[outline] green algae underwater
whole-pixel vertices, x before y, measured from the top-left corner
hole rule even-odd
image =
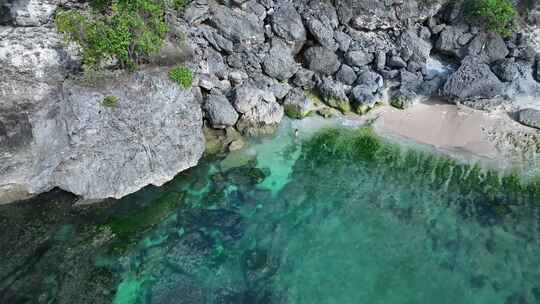
[[[57,293],[35,296],[60,303],[298,303],[540,303],[540,178],[523,175],[516,171],[502,172],[476,164],[466,164],[435,152],[403,147],[378,136],[369,128],[328,128],[302,139],[296,138],[289,127],[282,128],[275,138],[258,140],[248,149],[228,155],[209,158],[163,187],[150,187],[109,205],[92,207],[71,217],[70,224],[75,232],[63,246],[88,248],[87,243],[97,244],[89,251],[93,276],[80,276],[83,281],[80,285],[106,291],[100,300],[71,296],[71,302],[66,302],[62,279],[57,279]],[[30,277],[33,272],[29,270],[16,278],[0,277],[0,299],[14,299],[31,286],[20,278]],[[62,255],[48,264],[62,262]]]

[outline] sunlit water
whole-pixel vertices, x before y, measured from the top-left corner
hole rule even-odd
[[[86,227],[81,218],[103,230],[88,241],[97,242],[95,254],[89,254],[94,268],[109,270],[112,279],[100,285],[110,285],[110,292],[98,300],[69,300],[60,296],[68,292],[61,288],[70,277],[65,274],[75,270],[65,269],[61,272],[62,257],[45,262],[52,273],[64,273],[63,278],[52,279],[42,273],[43,282],[35,282],[36,290],[55,283],[57,294],[42,292],[33,295],[44,303],[56,296],[56,303],[93,303],[109,301],[116,303],[464,303],[481,304],[540,303],[540,268],[539,215],[534,196],[489,193],[489,187],[480,189],[471,186],[470,171],[449,174],[440,170],[441,166],[430,169],[421,161],[405,170],[390,161],[383,163],[327,151],[336,151],[341,147],[325,143],[321,153],[302,149],[302,142],[310,138],[305,130],[296,138],[292,129],[283,127],[277,138],[260,140],[246,150],[222,159],[208,160],[162,188],[149,188],[89,214],[77,211],[68,224],[56,225],[55,236],[75,237],[67,231],[71,227]],[[31,270],[15,279],[8,275],[0,278],[0,299],[22,299],[32,285],[15,282],[40,275]],[[17,211],[0,210],[7,217]],[[128,238],[129,245],[122,244]]]

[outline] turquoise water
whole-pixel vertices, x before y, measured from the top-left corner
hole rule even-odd
[[[108,275],[82,276],[82,281],[99,281],[98,288],[109,288],[100,299],[72,299],[72,303],[314,303],[540,303],[540,242],[539,183],[526,186],[515,176],[501,178],[479,167],[463,165],[439,155],[401,151],[398,147],[374,139],[369,132],[359,137],[353,132],[324,132],[311,139],[295,138],[290,129],[284,128],[277,138],[260,140],[244,151],[221,158],[210,159],[161,188],[148,188],[117,202],[85,209],[73,207],[69,225],[61,220],[55,221],[57,244],[65,250],[47,264],[51,272],[68,273],[74,269],[56,270],[72,248],[88,248],[88,242],[94,244],[88,255],[92,264],[89,271],[105,271]],[[15,299],[31,288],[7,276],[0,280],[0,297]],[[61,279],[50,279],[58,286],[55,296],[39,294],[35,297],[68,303]],[[19,276],[36,278],[37,289],[45,287],[45,276],[30,270]],[[19,211],[0,209],[7,216]],[[95,232],[88,232],[90,226],[97,227]]]

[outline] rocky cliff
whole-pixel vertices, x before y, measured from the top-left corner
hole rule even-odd
[[[204,150],[203,124],[201,107],[190,90],[183,90],[168,78],[167,71],[157,68],[145,68],[137,73],[114,72],[98,83],[88,84],[78,80],[80,65],[76,50],[69,49],[49,20],[61,1],[14,1],[4,4],[2,15],[4,25],[0,29],[0,204],[58,187],[87,199],[119,198],[150,184],[161,185],[183,170],[196,165]],[[115,104],[106,106],[103,101],[109,96],[114,96]]]
[[[81,68],[76,46],[65,44],[51,21],[58,8],[88,10],[86,1],[60,0],[10,0],[0,5],[0,178],[0,202],[58,187],[89,199],[123,196],[148,184],[161,184],[183,170],[196,164],[204,149],[203,125],[219,130],[235,128],[246,135],[270,134],[285,115],[301,118],[314,112],[329,116],[334,111],[364,113],[381,101],[406,108],[422,98],[440,94],[452,101],[487,109],[505,104],[511,112],[540,106],[535,100],[540,94],[538,55],[540,40],[540,7],[531,1],[515,1],[521,13],[520,30],[507,38],[487,31],[466,19],[460,1],[298,0],[192,0],[180,11],[168,11],[166,17],[171,33],[183,37],[182,43],[167,41],[165,48],[136,73],[113,71],[103,84],[88,86],[76,80]],[[181,62],[196,72],[196,79],[192,90],[183,90],[167,78],[168,64]],[[526,121],[529,126],[537,126],[535,110],[527,109]],[[108,107],[102,102],[109,96],[114,96],[114,107]]]

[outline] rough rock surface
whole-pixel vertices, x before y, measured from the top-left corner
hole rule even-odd
[[[291,3],[286,3],[278,7],[272,16],[272,28],[276,35],[280,37],[292,45],[295,54],[300,51],[306,40],[306,31],[300,15]]]
[[[331,75],[335,73],[339,68],[341,64],[338,57],[332,50],[322,47],[310,47],[304,54],[307,66],[311,70],[318,73],[325,75]]]
[[[5,0],[6,4],[0,4],[0,10],[2,10],[1,6],[4,6],[5,14],[4,18],[0,18],[0,25],[1,21],[8,22],[18,26],[38,26],[48,22],[58,6],[63,1],[59,0],[27,0],[23,1],[11,0]]]
[[[298,66],[292,55],[292,51],[284,42],[279,39],[274,39],[272,42],[272,46],[270,50],[263,63],[264,70],[266,74],[281,81],[287,80],[293,76],[298,70]]]
[[[526,108],[528,109],[523,109],[519,111],[518,116],[518,121],[523,124],[534,128],[540,129],[540,110],[532,109]]]
[[[337,109],[344,113],[351,110],[349,99],[346,92],[348,88],[343,84],[338,82],[334,82],[331,78],[326,77],[319,83],[318,87],[324,102],[329,106]]]
[[[86,199],[99,199],[109,197],[119,198],[150,184],[160,185],[170,180],[179,172],[196,165],[204,150],[204,139],[202,133],[202,112],[191,91],[183,91],[162,72],[141,71],[129,76],[120,76],[106,85],[95,88],[81,86],[72,82],[63,83],[62,98],[42,104],[39,110],[30,115],[26,127],[29,135],[18,148],[17,157],[9,157],[10,151],[5,151],[1,167],[0,185],[9,188],[23,189],[30,193],[39,193],[57,187],[81,196]],[[107,107],[102,103],[107,95],[118,98],[116,105]]]
[[[451,98],[465,99],[476,98],[493,98],[505,93],[505,86],[490,69],[490,66],[473,57],[470,57],[465,59],[459,69],[453,74],[450,77],[444,86],[443,91],[444,96]]]
[[[262,90],[250,83],[246,83],[236,88],[234,93],[233,104],[235,108],[241,115],[237,125],[238,129],[245,135],[263,135],[272,133],[277,127],[281,121],[284,115],[284,111],[282,106],[276,102],[274,95],[270,92]]]
[[[329,113],[335,109],[318,110],[306,96],[320,96],[326,105],[344,112],[351,110],[364,114],[378,102],[389,102],[401,108],[413,105],[417,100],[434,95],[442,95],[453,101],[476,107],[506,103],[517,111],[530,105],[520,104],[519,99],[537,100],[540,96],[540,7],[527,0],[515,1],[524,20],[518,33],[505,38],[468,23],[459,1],[443,0],[344,0],[324,1],[302,0],[235,0],[225,1],[203,0],[188,1],[182,12],[166,12],[170,30],[163,49],[149,58],[149,63],[164,74],[150,72],[148,67],[131,78],[123,76],[98,89],[91,89],[66,80],[81,70],[76,50],[65,46],[51,19],[58,9],[87,9],[87,0],[8,0],[0,2],[0,190],[10,188],[12,193],[39,192],[58,186],[88,197],[96,197],[89,187],[109,196],[119,196],[148,183],[157,183],[192,164],[201,147],[190,142],[199,139],[198,135],[174,141],[189,130],[195,134],[196,124],[210,126],[217,132],[236,129],[246,135],[268,134],[275,130],[285,112],[297,118],[314,112]],[[195,81],[191,92],[180,91],[166,80],[165,72],[174,64],[185,64],[195,73]],[[124,153],[125,158],[105,150],[98,144],[117,137],[119,133],[129,138],[143,137],[150,159],[130,166],[140,156],[134,141],[124,141],[118,153]],[[189,113],[175,123],[193,126],[185,130],[171,130],[181,104],[189,108]],[[119,98],[117,107],[104,107],[95,101],[113,94]],[[126,179],[117,179],[117,188],[105,185],[110,179],[111,169],[121,173]],[[105,129],[84,136],[84,141],[69,142],[83,136],[73,130],[94,130],[98,127]],[[170,165],[168,156],[191,155]],[[119,122],[124,124],[117,135],[109,126]],[[95,177],[96,168],[105,166],[104,177]],[[122,83],[140,96],[119,89],[118,83]],[[78,176],[78,167],[89,172],[87,179]],[[116,113],[121,120],[115,122],[110,113]],[[183,149],[185,142],[194,147],[190,150]],[[92,103],[81,105],[82,96]],[[158,113],[142,113],[136,107]],[[66,137],[69,132],[76,132],[75,138]],[[76,115],[83,120],[79,122],[69,115]],[[164,148],[174,151],[164,156]],[[55,136],[42,137],[55,130]],[[42,148],[49,145],[50,153]],[[159,86],[162,92],[152,91]],[[145,96],[148,104],[141,102]]]
[[[231,126],[234,126],[237,121],[239,116],[235,109],[224,95],[218,93],[214,93],[207,96],[206,101],[204,105],[204,109],[211,124],[213,128],[220,129],[224,129]]]
[[[247,46],[264,42],[264,31],[263,26],[256,14],[248,13],[246,14],[223,5],[210,4],[211,18],[209,18],[211,23],[219,32],[223,37],[235,43]]]
[[[311,100],[307,98],[305,94],[301,89],[295,88],[289,92],[285,99],[283,104],[285,112],[289,117],[297,119],[301,119],[309,115],[316,110],[316,107]]]

